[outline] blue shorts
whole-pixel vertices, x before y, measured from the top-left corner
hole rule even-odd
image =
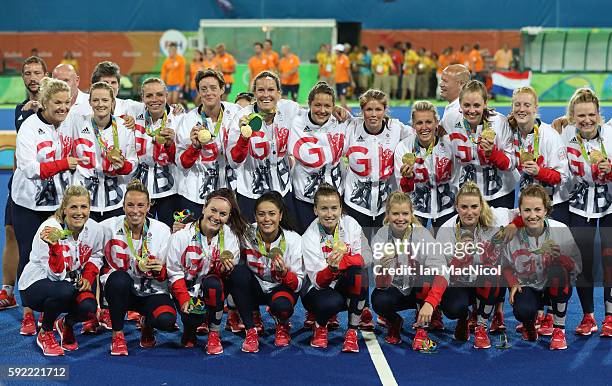
[[[232,84],[228,83],[226,83],[225,88],[225,93],[223,93],[227,95],[231,93],[232,88]]]
[[[346,82],[348,83],[337,83],[336,86],[337,96],[347,95],[348,88],[350,85],[350,83]]]
[[[166,87],[168,92],[181,91],[181,86],[179,85],[167,85]]]

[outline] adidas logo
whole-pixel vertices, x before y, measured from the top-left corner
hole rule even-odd
[[[88,127],[84,127],[86,128],[83,128],[82,133],[85,134],[90,134],[90,131]]]
[[[39,128],[38,130],[38,134],[40,135],[44,135],[45,133],[43,129]]]
[[[312,132],[312,129],[308,126],[306,126],[303,131],[304,132]]]
[[[135,118],[138,119],[142,119],[143,121],[144,117],[144,114],[140,114]]]
[[[357,142],[363,142],[365,141],[363,137],[362,136],[361,134],[357,139]]]
[[[462,126],[461,122],[457,122],[454,127],[457,128],[461,128]]]
[[[122,228],[120,228],[117,232],[116,234],[119,235],[124,235],[124,232]]]
[[[571,139],[570,142],[571,143],[578,143],[577,139],[575,138],[577,137],[575,137]]]

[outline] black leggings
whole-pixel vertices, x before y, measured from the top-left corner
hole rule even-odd
[[[96,316],[97,304],[94,294],[90,291],[79,292],[72,283],[65,281],[52,281],[46,278],[32,283],[29,287],[24,290],[20,290],[24,305],[40,312],[44,312],[42,326],[44,331],[53,331],[53,324],[60,314],[67,313],[65,320],[66,324],[70,326],[77,322],[87,320]]]
[[[202,280],[201,287],[202,298],[206,307],[206,315],[191,313],[187,314],[180,311],[181,305],[177,307],[179,311],[182,322],[184,326],[184,331],[195,333],[197,327],[203,323],[207,317],[211,331],[218,331],[220,327],[225,298],[225,287],[223,281],[219,276],[213,275],[208,275]]]
[[[287,286],[282,284],[273,288],[270,293],[264,293],[257,279],[252,271],[245,265],[236,265],[230,276],[230,281],[231,293],[246,329],[250,329],[254,327],[254,322],[252,313],[259,308],[259,305],[268,305],[270,308],[270,313],[281,322],[287,321],[293,314],[298,295]]]
[[[26,265],[29,261],[29,257],[32,247],[33,240],[37,231],[41,224],[53,214],[53,212],[40,211],[36,211],[14,204],[13,209],[13,224],[19,251],[19,261],[16,280],[18,282],[21,274]]]
[[[374,289],[371,296],[371,301],[374,311],[379,315],[390,321],[398,320],[401,316],[397,312],[408,309],[416,309],[418,304],[419,306],[423,304],[423,300],[417,300],[416,294],[422,290],[422,288],[412,288],[408,295],[404,295],[400,290],[395,287],[391,287],[383,289]]]
[[[171,298],[168,294],[158,294],[146,296],[141,296],[137,294],[134,288],[134,282],[127,272],[123,271],[114,271],[109,276],[105,284],[105,295],[109,308],[113,331],[122,331],[124,326],[124,321],[125,315],[128,310],[134,310],[145,316],[145,320],[144,324],[165,331],[173,331],[176,320],[176,312],[173,306]]]
[[[160,221],[167,225],[171,228],[174,222],[174,212],[178,210],[179,211],[185,208],[179,208],[179,196],[176,194],[164,197],[152,199],[153,203],[149,211],[149,215],[153,218],[155,218]],[[201,212],[201,208],[200,212],[194,213],[197,218]]]
[[[348,310],[349,314],[349,328],[356,328],[368,294],[368,287],[363,268],[352,266],[342,272],[334,288],[329,287],[318,289],[315,287],[311,288],[303,299],[304,307],[310,312],[314,313],[317,323],[321,326],[325,326],[331,317],[344,310]]]
[[[464,320],[468,318],[469,312],[469,306],[475,302],[476,298],[476,288],[470,287],[448,286],[445,291],[440,306],[441,309],[448,319],[454,320],[459,319]]]
[[[479,276],[477,279],[476,297],[477,311],[478,316],[482,317],[483,319],[488,320],[496,304],[504,302],[506,291],[506,283],[502,276]]]
[[[314,212],[314,204],[309,203],[305,201],[295,198],[295,207],[296,211],[295,213],[297,226],[298,228],[297,230],[300,235],[303,235],[304,233],[310,225],[317,217]]]

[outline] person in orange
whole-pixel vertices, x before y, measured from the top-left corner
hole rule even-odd
[[[177,104],[179,101],[181,91],[185,84],[185,58],[177,53],[177,45],[174,41],[168,44],[168,56],[162,65],[161,72],[161,79],[165,82],[168,93],[168,98],[167,100],[168,104]]]
[[[480,46],[477,42],[473,47],[468,56],[469,66],[473,79],[479,80],[484,83],[485,82],[484,75],[484,61],[480,52]]]
[[[355,87],[351,71],[351,66],[349,58],[344,52],[346,46],[339,44],[335,46],[336,55],[335,66],[335,79],[337,95],[339,98],[341,106],[347,109],[346,97],[347,91],[349,87]]]
[[[263,54],[263,44],[259,42],[255,42],[253,46],[254,50],[254,55],[249,59],[248,64],[248,68],[250,73],[249,80],[249,84],[251,84],[253,80],[260,72],[268,70],[273,71],[273,65],[268,56]]]
[[[322,44],[319,51],[316,56],[319,67],[319,81],[325,81],[330,85],[334,85],[334,67],[335,59],[330,51],[331,47],[327,44]]]
[[[278,72],[279,65],[280,61],[279,54],[271,49],[273,45],[272,40],[268,39],[266,39],[263,44],[263,54],[271,63],[271,69],[276,72]]]
[[[464,65],[469,68],[469,62],[468,58],[469,52],[469,45],[466,44],[462,46],[460,50],[456,52],[455,57],[455,63]]]
[[[225,46],[223,43],[219,43],[216,47],[216,54],[215,60],[217,67],[223,74],[225,82],[225,92],[222,97],[223,102],[227,100],[227,96],[231,93],[232,86],[234,82],[233,74],[235,73],[236,69],[236,61],[234,57],[225,50]]]
[[[282,57],[279,62],[279,66],[278,66],[280,75],[281,83],[282,96],[286,98],[291,94],[291,98],[293,101],[297,101],[300,81],[299,78],[299,72],[300,60],[296,55],[292,53],[288,45],[283,45],[281,48]]]

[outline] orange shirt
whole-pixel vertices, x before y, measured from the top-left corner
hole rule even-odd
[[[236,62],[233,56],[229,53],[225,52],[223,56],[216,55],[214,60],[215,60],[218,69],[223,73],[226,84],[234,84],[234,79],[232,75],[235,71]]]
[[[281,81],[281,85],[294,85],[299,84],[299,70],[292,74],[289,74],[290,72],[299,68],[300,62],[299,58],[294,54],[289,54],[288,57],[284,57],[280,59],[279,64],[279,69]]]
[[[335,81],[338,85],[338,83],[350,83],[350,61],[347,55],[342,53],[337,55],[336,59],[335,72]]]
[[[467,62],[467,58],[466,54],[461,51],[459,51],[455,53],[455,57],[454,59],[457,64],[461,64],[466,65],[469,64],[465,62]]]
[[[184,86],[185,82],[185,61],[182,55],[177,55],[173,58],[168,57],[163,63],[161,71],[161,77],[164,82],[169,86]]]
[[[250,58],[248,62],[248,66],[250,74],[250,82],[261,72],[267,70],[273,70],[272,63],[268,57],[262,54],[260,57],[255,56],[255,55]]]
[[[475,73],[483,71],[484,67],[484,61],[479,51],[475,49],[473,49],[469,54],[468,59],[469,57],[470,70]]]
[[[215,69],[216,69],[216,65],[217,64],[212,61],[204,60],[201,62],[193,62],[193,60],[190,64],[190,80],[191,78],[190,87],[192,89],[196,89],[195,81],[196,75],[198,71],[202,71],[210,68]]]
[[[452,64],[453,59],[454,59],[452,55],[450,55],[440,54],[438,61],[439,65],[437,71],[438,74],[441,74],[444,69],[451,64]]]
[[[276,70],[278,67],[280,62],[279,59],[279,55],[277,52],[273,51],[271,51],[268,53],[264,51],[263,54],[271,63],[271,66],[273,70]]]

